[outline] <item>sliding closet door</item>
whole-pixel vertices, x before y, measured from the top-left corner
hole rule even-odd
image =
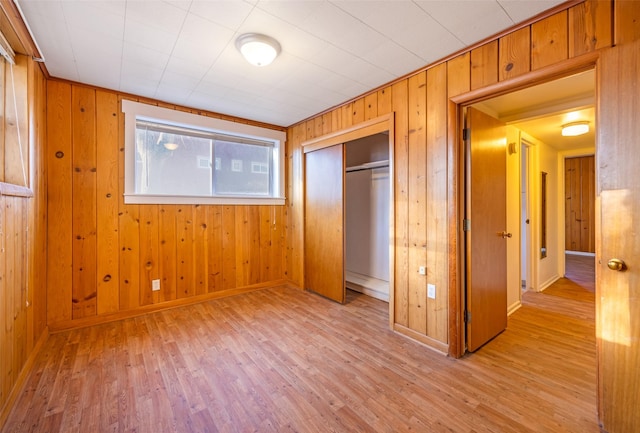
[[[305,153],[305,287],[336,302],[345,303],[344,253],[344,144],[339,144]]]

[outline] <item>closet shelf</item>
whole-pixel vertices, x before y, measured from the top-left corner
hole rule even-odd
[[[354,166],[348,167],[346,168],[346,172],[358,171],[363,170],[368,170],[378,168],[388,167],[389,165],[389,160],[381,160],[379,161],[369,162],[362,164]]]

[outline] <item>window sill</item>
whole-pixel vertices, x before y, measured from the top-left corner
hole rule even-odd
[[[124,204],[162,204],[215,205],[285,205],[285,198],[265,197],[229,196],[219,197],[203,196],[182,196],[138,194],[124,194]]]

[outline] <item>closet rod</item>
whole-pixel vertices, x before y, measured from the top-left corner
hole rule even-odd
[[[369,170],[379,168],[389,167],[389,161],[387,160],[381,160],[383,161],[378,161],[366,163],[360,165],[348,167],[346,168],[346,172],[360,171],[365,170]]]

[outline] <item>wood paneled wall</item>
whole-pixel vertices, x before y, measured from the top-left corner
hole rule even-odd
[[[581,157],[565,158],[565,250],[587,252],[595,253],[595,166],[594,155]]]
[[[450,98],[516,78],[525,77],[529,73],[611,45],[613,36],[612,1],[586,1],[569,7],[483,44],[344,105],[293,126],[288,130],[288,155],[289,159],[288,198],[287,264],[292,281],[304,287],[302,191],[303,170],[300,145],[303,141],[342,129],[373,117],[393,112],[395,116],[394,206],[395,224],[395,287],[392,320],[396,329],[446,352],[451,341],[448,310],[450,298],[456,303],[457,288],[452,286],[457,280],[456,245],[449,242],[450,224],[455,228],[457,223],[449,219],[457,204],[451,201],[451,191],[455,191],[457,150],[447,144],[456,140],[450,135],[457,133],[455,110],[451,111]],[[436,285],[436,299],[426,299],[427,283]],[[427,275],[420,275],[417,268],[427,265]],[[636,22],[625,17],[626,22]]]
[[[50,79],[47,84],[47,109],[48,131],[46,152],[49,188],[48,211],[50,215],[48,237],[48,324],[54,330],[113,319],[168,306],[231,294],[270,283],[282,282],[287,276],[284,264],[285,206],[128,205],[124,204],[124,116],[121,112],[122,94]],[[152,292],[151,279],[161,279],[161,291]]]
[[[46,248],[46,187],[41,149],[44,141],[43,115],[46,100],[44,93],[45,80],[40,70],[30,58],[18,55],[14,66],[0,59],[0,110],[1,114],[0,131],[0,234],[0,426],[2,425],[15,395],[29,371],[29,365],[38,345],[46,336],[46,270],[43,259]]]

